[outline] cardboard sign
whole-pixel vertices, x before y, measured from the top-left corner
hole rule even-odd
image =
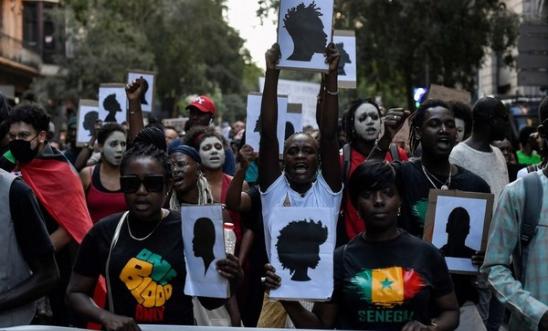
[[[187,273],[185,283],[184,293],[188,295],[217,298],[228,298],[229,294],[228,280],[220,276],[216,268],[216,261],[226,258],[224,243],[224,238],[222,212],[221,205],[192,206],[184,206],[181,208],[183,243],[184,241],[184,253]]]
[[[99,119],[99,115],[98,102],[95,100],[82,99],[79,101],[79,105],[77,117],[77,134],[76,146],[81,147],[87,145],[94,133],[95,129],[95,124]]]
[[[356,71],[357,66],[356,41],[355,32],[350,30],[335,30],[333,36],[333,42],[339,50],[340,55],[338,77],[338,86],[341,88],[356,88],[357,84],[357,76]]]
[[[153,108],[154,100],[155,76],[153,72],[142,71],[138,70],[131,70],[128,74],[128,80],[127,78],[128,83],[129,83],[141,77],[145,80],[146,84],[145,85],[145,93],[141,101],[141,107],[142,111],[147,112],[151,112]]]
[[[124,84],[113,83],[109,84],[101,84],[99,90],[99,119],[105,122],[115,122],[121,124],[127,120],[127,98]]]
[[[492,217],[494,194],[440,190],[430,190],[423,239],[430,242],[439,249],[445,257],[450,272],[470,274],[478,273],[478,267],[472,264],[471,256],[477,251],[485,250],[490,222]]]
[[[431,84],[428,90],[427,97],[423,100],[434,99],[438,99],[446,102],[453,101],[458,101],[462,102],[466,104],[471,104],[471,93],[467,91],[443,86],[434,84]]]
[[[325,62],[325,48],[331,39],[331,35],[333,11],[333,0],[281,0],[279,9],[278,30],[278,42],[280,46],[281,56],[278,67],[289,69],[317,71],[328,72],[328,66]]]
[[[331,219],[332,211],[328,208],[284,207],[277,207],[273,212],[276,217],[276,221],[268,224],[269,230],[270,262],[276,270],[277,275],[281,277],[281,285],[278,289],[270,291],[270,298],[293,300],[309,300],[326,301],[331,297],[333,290],[333,258],[336,236],[336,223]]]

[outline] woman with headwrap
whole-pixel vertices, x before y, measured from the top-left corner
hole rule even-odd
[[[170,145],[169,150],[170,159],[172,167],[173,190],[169,202],[169,209],[180,212],[181,206],[188,205],[203,205],[213,203],[213,197],[207,180],[203,174],[201,168],[201,159],[199,154],[196,149],[190,146],[182,144],[178,140]],[[239,316],[237,312],[233,312],[230,302],[225,306],[212,310],[208,310],[203,307],[197,299],[193,299],[194,303],[193,309],[195,318],[198,325],[207,326],[229,326],[232,324],[240,325]]]

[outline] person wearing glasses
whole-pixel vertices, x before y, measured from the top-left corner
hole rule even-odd
[[[79,316],[88,321],[101,323],[106,330],[140,330],[138,324],[194,324],[192,298],[184,294],[186,270],[181,228],[181,218],[180,213],[161,208],[167,200],[171,178],[171,167],[169,159],[165,152],[149,144],[137,143],[125,153],[121,163],[120,187],[125,196],[129,211],[112,215],[95,224],[86,236],[81,246],[74,268],[67,292],[67,300]],[[242,270],[236,257],[228,255],[226,259],[219,261],[216,266],[220,275],[230,280],[232,286],[236,286],[242,277]],[[91,300],[91,293],[99,275],[105,276],[107,283],[108,310],[100,308]],[[204,307],[211,309],[221,306],[226,299],[199,298]]]

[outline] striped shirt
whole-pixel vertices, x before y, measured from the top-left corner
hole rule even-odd
[[[511,269],[511,257],[520,237],[520,225],[522,221],[524,204],[525,189],[523,178],[518,180],[506,186],[500,197],[493,219],[486,253],[482,271],[488,273],[489,282],[498,298],[513,312],[509,325],[511,330],[538,330],[538,326],[542,317],[548,310],[548,179],[541,170],[537,171],[543,187],[543,196],[542,207],[536,234],[529,243],[529,250],[526,265],[526,271],[524,284],[513,277]]]

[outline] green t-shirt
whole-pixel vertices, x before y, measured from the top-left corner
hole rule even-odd
[[[541,157],[534,150],[531,155],[527,155],[522,151],[520,150],[516,152],[516,153],[518,161],[519,164],[526,165],[533,165],[537,164],[541,162]]]

